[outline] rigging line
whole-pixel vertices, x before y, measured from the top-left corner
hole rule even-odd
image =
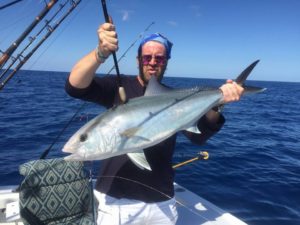
[[[43,43],[57,28],[65,19],[77,6],[81,1],[82,0],[76,0],[78,1],[72,0],[72,5],[68,11],[68,12],[64,14],[60,20],[51,28],[53,29],[48,29],[48,32],[32,50],[32,51],[27,54],[24,58],[24,59],[20,61],[20,62],[12,72],[7,76],[5,80],[0,83],[0,90],[2,90],[6,84],[16,73],[28,60],[34,53]]]
[[[13,1],[4,5],[0,6],[0,10],[1,10],[8,7],[13,5],[21,1],[24,1],[22,0],[16,0],[14,1]]]
[[[41,28],[35,36],[31,37],[29,43],[22,49],[20,53],[17,54],[17,57],[13,57],[12,61],[7,67],[5,70],[3,70],[0,76],[0,81],[4,76],[10,69],[15,63],[18,60],[22,57],[22,55],[30,46],[37,38],[46,28],[51,29],[50,22],[54,20],[54,19],[58,14],[66,5],[69,1],[70,0],[66,0],[63,5],[62,3],[59,8],[52,17],[48,20],[47,19],[45,25]]]
[[[122,59],[123,58],[124,58],[127,53],[135,44],[139,39],[143,37],[145,32],[149,30],[150,27],[154,24],[155,24],[155,22],[151,22],[142,33],[140,33],[138,37],[126,50],[121,56],[118,60],[119,63]],[[109,71],[107,74],[108,76],[111,72],[115,67],[114,65]]]
[[[21,35],[16,41],[11,44],[11,45],[0,58],[0,69],[2,69],[5,64],[8,60],[10,56],[11,56],[21,43],[26,37],[41,20],[45,17],[52,7],[56,4],[58,0],[51,0],[47,5],[40,13],[30,25]]]

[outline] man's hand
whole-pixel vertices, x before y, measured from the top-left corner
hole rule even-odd
[[[118,49],[118,41],[117,34],[115,30],[115,26],[111,23],[105,23],[101,25],[97,31],[98,35],[99,44],[98,48],[100,52],[101,50],[102,55],[107,58],[111,53],[117,51]]]
[[[236,101],[239,101],[244,91],[244,88],[232,80],[227,80],[225,84],[224,84],[219,88],[222,92],[223,96],[223,103],[228,103]]]

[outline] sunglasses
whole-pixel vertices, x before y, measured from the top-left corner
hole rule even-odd
[[[166,57],[165,56],[161,56],[157,55],[158,56],[154,56],[154,61],[155,59],[156,64],[160,66],[165,65],[166,61]],[[143,55],[141,58],[143,66],[144,65],[149,65],[153,57],[151,56],[153,55]]]

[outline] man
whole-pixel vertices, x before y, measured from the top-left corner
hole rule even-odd
[[[161,143],[144,150],[146,158],[153,171],[142,170],[131,161],[126,154],[101,161],[101,171],[97,181],[95,194],[99,202],[98,217],[97,224],[175,224],[177,219],[177,213],[175,205],[173,181],[174,181],[174,173],[172,167],[172,158],[176,140],[176,134]],[[118,91],[118,82],[117,76],[95,77],[95,73],[98,68],[109,56],[114,51],[118,50],[118,41],[114,25],[110,23],[105,23],[100,26],[98,33],[99,43],[97,48],[81,59],[73,68],[66,84],[66,90],[71,96],[85,100],[95,102],[108,108],[121,103],[120,97]],[[143,40],[140,45],[138,51],[137,61],[139,72],[138,77],[121,76],[121,81],[128,99],[143,95],[148,82],[153,75],[161,82],[171,55],[172,43],[166,38],[157,33],[151,35]],[[224,117],[216,110],[211,110],[199,120],[198,125],[201,134],[196,134],[185,131],[184,134],[193,142],[199,144],[203,144],[206,140],[219,131],[225,121]],[[229,79],[226,84],[222,85],[220,88],[224,96],[224,103],[235,101],[239,100],[244,89]]]

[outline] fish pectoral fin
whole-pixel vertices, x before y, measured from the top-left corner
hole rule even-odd
[[[198,127],[197,124],[194,125],[186,129],[186,131],[198,134],[201,134],[201,132]]]
[[[138,131],[139,127],[133,127],[128,129],[126,130],[125,130],[121,133],[120,134],[121,136],[129,138],[134,136],[137,131]]]
[[[126,130],[121,133],[120,134],[121,137],[130,138],[134,139],[141,140],[145,141],[150,142],[151,140],[145,137],[141,136],[135,135],[136,133],[139,129],[139,127],[132,127],[134,128],[130,128]]]
[[[128,153],[127,154],[129,158],[130,158],[133,163],[141,169],[146,169],[150,171],[152,171],[152,170],[148,162],[147,161],[143,151],[142,152]]]

